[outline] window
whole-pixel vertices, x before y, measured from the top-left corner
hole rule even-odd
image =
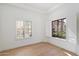
[[[59,20],[52,21],[52,37],[64,38],[65,40],[66,36],[66,18],[61,18],[63,19],[57,19]]]
[[[30,21],[16,21],[16,38],[19,39],[24,39],[28,38],[32,36],[32,22]]]

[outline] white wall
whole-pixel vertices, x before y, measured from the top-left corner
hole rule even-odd
[[[79,55],[79,13],[77,13],[77,43],[76,50],[78,53]]]
[[[1,30],[1,19],[0,21],[0,41],[3,40],[1,38],[2,37],[1,33],[2,31]],[[1,12],[0,16],[0,20],[1,18],[2,20],[1,14],[2,14],[1,10],[2,12],[1,4],[0,6],[0,14]],[[0,44],[1,42],[0,46],[1,48],[1,44],[3,43],[1,41]],[[0,50],[2,49],[0,48]]]
[[[78,6],[79,4],[65,4],[61,6],[60,7],[55,9],[49,13],[49,17],[48,17],[46,29],[46,35],[48,38],[50,43],[57,45],[68,50],[72,51],[76,53],[77,52],[78,54],[78,51],[76,51],[77,41],[77,21],[76,23],[77,20],[76,15],[79,11],[79,7]],[[52,34],[51,29],[51,21],[62,18],[64,18],[64,16],[67,20],[66,31],[66,39],[62,39],[51,37],[51,32]]]
[[[44,24],[43,26],[44,23],[42,23],[43,21],[42,22],[43,18],[43,15],[39,13],[31,11],[30,11],[27,9],[25,9],[11,5],[3,4],[1,4],[0,7],[1,7],[0,12],[0,29],[1,27],[0,32],[1,36],[0,37],[0,51],[8,49],[16,48],[17,47],[26,45],[36,43],[42,41],[42,40],[44,37],[44,26],[43,28]],[[31,20],[32,22],[32,37],[30,39],[18,40],[16,38],[16,20]]]
[[[76,25],[77,21],[76,23],[77,18],[76,20],[76,15],[79,11],[79,7],[78,6],[79,4],[65,4],[61,6],[60,7],[53,10],[49,13],[47,14],[43,14],[36,12],[26,9],[25,9],[11,5],[4,4],[0,4],[0,29],[1,27],[0,32],[0,51],[8,49],[15,48],[17,47],[26,45],[36,43],[42,41],[47,42],[47,41],[51,43],[59,46],[68,50],[78,53],[79,51],[79,49],[77,49],[79,45],[78,44],[79,42],[77,42],[77,37],[76,33],[77,34],[76,30],[78,29],[76,29],[77,23]],[[66,33],[67,39],[64,39],[66,40],[51,37],[51,21],[54,20],[62,18],[65,17],[67,18],[67,35]],[[16,40],[16,20],[31,20],[32,22],[32,34],[33,36],[29,39],[20,40]]]

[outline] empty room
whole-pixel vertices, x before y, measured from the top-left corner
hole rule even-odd
[[[0,56],[78,56],[79,54],[79,4],[77,3],[0,3]]]

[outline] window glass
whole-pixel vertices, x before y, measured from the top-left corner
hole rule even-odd
[[[16,21],[16,38],[19,39],[23,39],[28,38],[32,36],[32,22],[30,21]]]
[[[59,20],[52,21],[52,37],[65,38],[66,38],[66,18],[61,18],[63,19],[57,19]]]

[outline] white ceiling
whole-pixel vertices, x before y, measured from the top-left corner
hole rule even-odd
[[[57,7],[57,6],[63,4],[61,3],[25,3],[24,5],[37,9],[41,10],[42,11],[48,11],[49,9]]]
[[[57,8],[63,4],[64,3],[14,3],[16,4],[12,4],[10,5],[15,5],[20,7],[33,10],[43,13],[45,13],[55,9],[56,8]]]

